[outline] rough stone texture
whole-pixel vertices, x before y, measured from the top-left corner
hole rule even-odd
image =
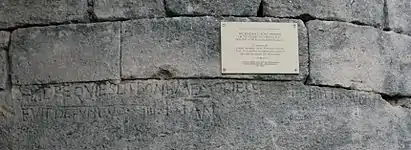
[[[134,149],[265,149],[272,150],[317,149],[321,150],[384,149],[411,150],[411,35],[411,20],[411,5],[408,0],[324,0],[248,0],[208,0],[63,0],[0,0],[0,29],[13,32],[0,31],[0,150],[65,149],[111,149],[115,150]],[[220,25],[222,21],[255,22],[293,22],[298,24],[300,75],[221,75]],[[108,21],[104,23],[53,25],[62,23],[89,21],[89,15],[95,21]],[[298,19],[263,17],[250,17],[258,15],[312,20],[311,15],[319,20],[304,22]],[[369,25],[388,27],[398,33],[384,31]],[[10,74],[13,85],[6,85]],[[257,12],[261,1],[262,10]],[[358,26],[348,22],[367,25]],[[29,27],[36,24],[44,27]],[[340,21],[318,21],[323,19]],[[306,86],[302,81],[309,79]],[[278,81],[264,81],[260,80],[282,80]]]
[[[0,48],[0,90],[1,90],[5,89],[7,85],[8,73],[8,67],[7,56],[7,52],[5,50],[1,50]]]
[[[322,85],[340,86],[350,88],[378,92],[393,95],[411,95],[411,62],[411,37],[390,32],[389,33],[370,27],[359,26],[345,23],[322,21],[310,21],[307,26],[309,30],[310,42],[310,80],[311,84]]]
[[[363,92],[305,86],[300,83],[240,81],[208,80],[149,80],[147,81],[133,81],[116,84],[104,83],[71,84],[42,86],[14,86],[13,91],[13,97],[15,116],[2,124],[0,137],[8,141],[2,146],[12,149],[162,149],[301,149],[410,149],[411,137],[410,131],[411,123],[410,111],[399,107],[393,107],[386,102],[378,95]]]
[[[6,87],[8,76],[8,70],[7,53],[9,43],[10,35],[10,33],[9,32],[1,31],[0,32],[0,90],[5,89]]]
[[[7,28],[19,26],[29,24],[42,24],[57,23],[69,21],[83,21],[87,20],[87,0],[24,0],[0,0],[0,28]]]
[[[0,31],[0,49],[7,50],[8,44],[9,46],[10,33],[5,31]]]
[[[411,37],[404,35],[391,32],[385,33],[385,32],[381,35],[385,43],[383,43],[384,50],[390,52],[388,57],[390,61],[390,65],[391,71],[386,78],[392,83],[387,83],[383,86],[393,95],[398,95],[411,96]]]
[[[98,23],[96,24],[89,24],[67,25],[19,29],[13,32],[10,50],[12,77],[12,84],[39,84],[64,82],[85,81],[107,80],[112,79],[119,79],[120,73],[120,24],[116,23]]]
[[[156,17],[160,17],[165,16],[165,10],[163,0],[95,0],[94,3],[94,12],[97,18],[102,20],[117,19],[127,18],[128,19],[133,18]]]
[[[11,149],[13,144],[17,144],[18,143],[14,143],[12,139],[16,139],[20,137],[15,137],[14,138],[13,133],[10,133],[10,129],[11,125],[9,121],[16,117],[15,116],[15,109],[19,109],[11,106],[13,106],[13,102],[11,101],[11,97],[10,92],[6,91],[0,91],[0,149],[4,150],[8,150]]]
[[[411,35],[411,4],[409,0],[387,0],[388,19],[389,27],[394,30],[398,32],[404,32],[407,34]]]
[[[406,108],[411,109],[411,98],[402,98],[397,101],[398,102],[393,103],[393,105],[398,106],[400,106]]]
[[[367,0],[309,0],[311,1],[303,0],[263,0],[263,13],[265,16],[286,17],[292,17],[299,16],[304,14],[308,14],[317,18],[348,21],[349,22],[354,21],[372,25],[382,26],[384,22],[384,0],[375,0],[371,1]]]
[[[157,19],[144,19],[133,21],[128,21],[123,23],[122,38],[122,78],[135,78],[190,77],[218,77],[268,79],[277,80],[302,80],[308,75],[308,44],[307,31],[305,26],[302,20],[266,18],[240,18],[230,17],[221,19],[217,19],[212,17],[198,17],[194,18],[182,17],[177,18]],[[294,75],[221,75],[220,61],[220,21],[243,21],[247,22],[251,21],[262,22],[293,22],[298,23],[299,36],[300,74]]]
[[[195,1],[191,0],[166,0],[166,6],[168,11],[173,15],[220,15],[243,16],[257,16],[257,13],[261,0],[235,0],[237,1],[230,0],[206,0],[208,1],[198,0]]]

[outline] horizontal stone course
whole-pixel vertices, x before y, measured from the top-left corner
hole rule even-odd
[[[257,11],[258,11],[261,0],[238,0],[234,1],[230,0],[213,0],[203,1],[181,0],[166,0],[166,7],[170,14],[171,15],[215,15],[222,16],[220,15],[241,16],[257,16]]]
[[[371,1],[367,0],[309,0],[311,1],[303,0],[263,0],[263,13],[265,16],[284,17],[294,17],[302,15],[310,15],[316,18],[326,19],[339,20],[350,22],[354,21],[376,26],[382,26],[384,22],[384,0],[375,0]]]
[[[92,81],[120,79],[120,23],[96,23],[94,24],[75,24],[56,26],[41,27],[18,29],[12,33],[12,37],[10,51],[12,78],[12,84],[40,84],[69,82]]]
[[[220,19],[212,17],[196,17],[192,18],[186,17],[175,17],[177,18],[145,19],[124,22],[122,26],[122,78],[128,79],[141,78],[159,78],[210,77],[245,78],[251,79],[284,80],[302,80],[308,75],[308,45],[307,30],[302,20],[267,18],[244,18],[228,17]],[[220,65],[221,60],[220,55],[220,21],[265,22],[293,22],[298,24],[300,73],[297,75],[222,75]]]
[[[58,23],[70,21],[87,21],[88,19],[87,11],[88,7],[87,4],[87,0],[29,0],[2,0],[0,3],[0,29],[16,27],[24,25],[35,24],[43,24]]]
[[[411,35],[411,4],[409,0],[387,0],[387,10],[388,16],[387,16],[389,27],[390,28],[397,32],[407,33],[405,34]]]
[[[323,21],[309,21],[307,25],[310,38],[310,84],[321,85],[341,86],[361,90],[372,91],[392,95],[411,95],[411,79],[409,75],[411,72],[411,37],[391,32],[386,32],[370,27],[359,26],[346,23]]]
[[[165,10],[163,0],[94,0],[93,6],[95,15],[96,15],[97,19],[103,20],[118,19],[129,19],[138,18],[157,17],[161,17],[165,16]]]
[[[42,86],[37,85],[25,86],[13,86],[12,93],[15,116],[6,122],[0,124],[4,133],[1,137],[20,144],[11,144],[10,148],[21,149],[43,148],[72,149],[106,148],[111,149],[182,149],[186,148],[199,149],[254,149],[258,148],[271,149],[395,149],[406,148],[410,133],[409,111],[398,107],[392,107],[378,95],[363,92],[305,86],[301,83],[291,82],[268,82],[224,80],[147,80],[145,81],[129,81],[116,84],[105,82],[101,83],[65,84]]]

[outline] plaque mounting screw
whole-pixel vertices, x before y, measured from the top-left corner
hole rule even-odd
[[[225,27],[226,24],[222,24],[222,27]]]
[[[297,69],[294,69],[294,71],[297,71]]]
[[[223,72],[227,71],[226,70],[226,68],[223,68]]]

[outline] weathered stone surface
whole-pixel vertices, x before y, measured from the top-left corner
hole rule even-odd
[[[409,97],[403,97],[405,98],[400,98],[396,100],[392,100],[390,103],[394,106],[406,108],[411,109],[411,98]]]
[[[0,31],[0,90],[3,89],[7,88],[6,87],[8,76],[8,70],[7,53],[9,42],[10,36],[10,32]]]
[[[203,1],[181,0],[166,0],[166,4],[167,10],[171,13],[175,15],[222,15],[245,16],[257,16],[257,13],[261,0],[238,0],[234,1],[230,0],[213,0]]]
[[[382,37],[384,40],[383,46],[385,51],[392,52],[388,54],[389,56],[391,72],[388,74],[387,78],[390,78],[391,84],[387,83],[386,82],[385,86],[392,90],[386,90],[396,95],[400,95],[411,96],[411,37],[405,35],[399,34],[392,32],[384,33],[383,32]]]
[[[5,50],[1,50],[1,47],[0,50],[0,90],[5,89],[7,84],[8,74],[8,67],[7,56],[7,52]]]
[[[29,24],[42,24],[57,23],[69,21],[83,21],[87,19],[87,0],[30,0],[2,0],[0,3],[0,28],[7,28],[19,26]]]
[[[120,24],[116,23],[98,23],[96,24],[89,24],[67,25],[19,29],[13,32],[10,50],[12,77],[12,84],[37,84],[82,81],[88,81],[120,79]]]
[[[372,91],[394,95],[411,95],[411,78],[409,75],[411,72],[411,37],[390,32],[389,33],[370,27],[359,26],[346,23],[322,21],[310,21],[307,26],[309,30],[310,42],[310,80],[311,84],[322,85],[340,86],[363,90]]]
[[[241,78],[271,79],[276,80],[301,80],[305,78],[308,73],[308,44],[307,31],[304,24],[301,20],[266,18],[236,18],[234,17],[224,18],[220,20],[212,17],[198,17],[194,18],[182,17],[177,18],[157,19],[144,19],[133,21],[128,21],[123,23],[122,37],[122,78],[140,78],[177,77],[218,77]],[[251,21],[260,22],[293,22],[298,23],[299,35],[300,75],[222,75],[220,65],[220,21],[243,21],[247,22]]]
[[[17,108],[11,107],[14,106],[11,100],[11,98],[10,91],[0,91],[0,149],[4,150],[8,150],[12,148],[13,144],[14,145],[19,143],[14,143],[13,139],[16,139],[20,137],[15,137],[16,134],[10,133],[12,124],[10,124],[10,120],[11,122],[15,116],[15,110],[19,108]]]
[[[407,34],[411,35],[411,4],[409,0],[387,0],[388,19],[389,27],[394,30],[398,32],[404,32]]]
[[[166,16],[165,15],[165,9],[164,5],[163,0],[95,0],[94,3],[94,12],[97,18],[100,19],[106,20],[113,19],[121,19],[126,18],[128,19],[133,18],[156,17]]]
[[[349,22],[354,21],[372,25],[383,25],[384,19],[384,0],[375,0],[371,1],[367,0],[309,0],[311,1],[303,0],[263,0],[263,13],[265,16],[286,17],[292,17],[299,16],[304,14],[308,14],[317,18],[338,20],[349,21]]]
[[[399,107],[392,107],[378,95],[362,92],[305,86],[300,83],[241,81],[207,80],[149,80],[147,81],[130,81],[117,84],[103,83],[71,84],[43,86],[14,86],[13,91],[13,97],[15,116],[6,123],[0,123],[2,131],[1,137],[13,142],[7,142],[8,147],[16,149],[134,149],[402,149],[407,149],[410,142],[410,111]]]
[[[6,50],[9,44],[10,34],[9,32],[4,31],[0,31],[0,50],[3,49],[5,49]]]

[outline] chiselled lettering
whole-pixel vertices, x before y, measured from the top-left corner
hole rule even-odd
[[[128,82],[119,84],[103,83],[73,84],[42,86],[23,86],[17,89],[15,98],[21,100],[23,104],[30,105],[43,105],[66,106],[95,106],[100,103],[104,104],[123,104],[138,103],[148,98],[168,99],[181,98],[209,98],[214,96],[210,93],[238,94],[254,93],[257,92],[256,86],[252,83],[236,81],[224,82],[203,82],[183,81],[178,80],[174,81],[154,81],[148,82],[142,81]]]

